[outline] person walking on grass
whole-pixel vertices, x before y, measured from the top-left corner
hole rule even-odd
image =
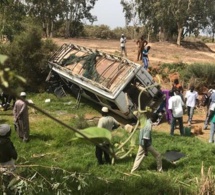
[[[103,107],[101,111],[102,111],[102,117],[99,119],[97,127],[102,128],[104,128],[110,131],[119,127],[120,126],[119,122],[114,119],[113,117],[109,116],[109,111],[107,107]],[[95,152],[98,163],[100,165],[104,164],[103,160],[103,156],[104,154],[105,161],[108,165],[109,164],[111,163],[111,159],[108,152],[110,148],[110,144],[108,143],[103,143],[99,145],[101,146],[96,146]],[[105,150],[104,151],[101,147],[105,148]]]
[[[121,54],[122,57],[124,52],[125,57],[127,57],[126,44],[126,38],[124,34],[122,34],[120,40]]]
[[[148,56],[149,50],[152,48],[150,46],[146,46],[143,51],[142,54],[142,58],[143,64],[145,69],[147,70],[149,65],[149,60]]]
[[[23,141],[24,142],[28,142],[29,140],[29,122],[28,107],[26,103],[22,100],[23,99],[25,100],[26,98],[26,94],[25,92],[21,92],[20,97],[22,98],[17,100],[15,103],[13,110],[14,117],[14,121],[17,133],[18,133],[19,139],[20,137]]]
[[[208,122],[209,120],[211,125],[210,128],[210,132],[209,143],[214,143],[215,128],[215,103],[212,103],[210,107],[210,111],[208,119]]]
[[[172,114],[172,117],[170,127],[170,135],[174,136],[174,131],[176,123],[177,119],[179,123],[179,128],[181,136],[182,135],[184,135],[183,118],[183,109],[184,103],[178,91],[176,90],[174,95],[174,91],[170,90],[172,91],[169,91],[169,95],[170,97],[168,101],[168,108]]]
[[[206,93],[207,99],[206,101],[205,99],[207,108],[206,118],[204,122],[204,126],[203,129],[206,130],[210,121],[209,120],[210,108],[213,103],[215,103],[215,90],[211,89],[209,89],[207,95]]]
[[[195,106],[198,105],[198,93],[193,89],[195,89],[193,85],[192,85],[188,91],[186,91],[185,97],[185,101],[187,110],[188,118],[188,123],[189,127],[191,125],[194,113]]]
[[[152,113],[154,114],[148,113],[146,114],[149,115],[151,114],[152,115],[147,119],[145,127],[141,127],[141,129],[139,135],[139,146],[137,154],[132,168],[131,173],[138,169],[141,163],[146,156],[148,156],[148,152],[152,154],[156,159],[157,165],[157,170],[158,172],[162,172],[162,157],[160,153],[152,146],[152,137],[151,132],[152,134],[152,129],[153,123],[157,122],[156,121],[156,117],[157,117],[156,113]]]

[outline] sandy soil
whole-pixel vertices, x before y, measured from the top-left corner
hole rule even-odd
[[[177,46],[176,44],[165,42],[157,42],[153,43],[149,43],[151,49],[149,55],[150,62],[150,66],[157,66],[162,63],[181,62],[188,63],[188,64],[197,62],[202,63],[213,63],[214,65],[215,59],[215,44],[210,43],[210,44],[195,43],[191,43],[183,42],[181,46]],[[61,45],[65,43],[70,43],[75,44],[86,47],[103,51],[109,53],[118,55],[120,53],[119,40],[109,40],[87,39],[63,39],[55,38],[54,41],[56,44]],[[191,126],[191,130],[193,133],[194,128],[198,127],[202,127],[205,119],[206,112],[204,108],[197,108],[195,112],[193,119],[193,123]],[[136,60],[137,56],[137,46],[135,40],[128,40],[126,44],[127,51],[128,55],[128,59],[138,63],[142,64],[142,62]],[[161,124],[155,127],[155,131],[164,131],[169,133],[170,128],[167,122],[163,121]],[[210,130],[203,130],[203,134],[197,136],[201,139],[208,142],[209,134]],[[171,88],[170,82],[168,83],[163,83],[163,88]],[[184,122],[184,126],[187,126],[187,116],[185,113],[183,118]],[[176,127],[175,134],[179,134],[179,131]],[[94,116],[88,116],[89,119]]]

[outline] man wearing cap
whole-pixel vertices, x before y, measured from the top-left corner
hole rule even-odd
[[[202,129],[206,130],[209,123],[209,120],[210,108],[213,103],[215,103],[215,90],[211,89],[209,89],[208,93],[209,99],[207,103],[207,113],[206,118],[204,124],[204,128]]]
[[[7,168],[11,171],[15,168],[14,161],[15,160],[17,159],[17,153],[15,148],[9,137],[10,137],[11,131],[11,129],[9,125],[7,124],[1,124],[0,127],[0,171],[6,171],[7,169]]]
[[[127,53],[125,43],[126,45],[126,38],[124,34],[122,34],[120,40],[121,54],[122,57],[124,52],[125,56],[126,57],[127,57]]]
[[[120,125],[118,121],[117,121],[112,117],[108,115],[109,111],[107,107],[103,107],[101,111],[102,111],[102,117],[99,119],[97,127],[102,128],[104,128],[110,131],[119,127]],[[111,161],[110,157],[108,153],[110,145],[105,143],[104,142],[101,146],[107,150],[108,151],[103,150],[101,147],[97,146],[96,147],[96,152],[95,150],[96,157],[98,161],[99,166],[100,165],[104,164],[103,160],[102,158],[104,153],[105,162],[109,164],[111,163]]]
[[[20,96],[21,98],[16,101],[13,109],[14,119],[15,124],[17,132],[20,138],[25,142],[29,141],[29,120],[28,109],[27,105],[23,100],[27,99],[26,98],[26,94],[25,92],[21,92]]]

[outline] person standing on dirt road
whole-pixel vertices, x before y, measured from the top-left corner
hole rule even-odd
[[[137,41],[136,43],[138,46],[137,61],[142,60],[142,53],[145,47],[148,43],[144,38],[143,34]]]
[[[109,111],[107,107],[103,107],[101,111],[102,111],[102,117],[99,119],[97,127],[102,128],[104,128],[110,131],[119,127],[120,125],[121,124],[112,117],[108,115]],[[108,152],[106,151],[109,151],[110,145],[109,143],[104,143],[100,144],[101,147],[99,147],[99,146],[96,145],[96,149],[95,152],[98,163],[100,165],[104,164],[103,159],[103,153],[104,155],[105,161],[108,165],[109,164],[111,163],[111,159]],[[101,148],[102,146],[106,150],[104,150]]]
[[[28,142],[29,140],[29,122],[28,107],[26,103],[22,100],[23,99],[26,99],[26,94],[25,92],[21,92],[20,96],[22,99],[19,99],[16,101],[13,109],[14,119],[15,126],[19,137],[24,141],[22,142]]]
[[[183,118],[183,109],[184,103],[182,99],[179,94],[179,92],[174,95],[174,91],[170,90],[172,91],[169,91],[169,95],[170,97],[168,101],[168,108],[172,114],[172,116],[170,128],[170,135],[174,136],[174,132],[176,121],[177,119],[179,123],[179,128],[181,136],[182,135],[184,135]]]
[[[125,57],[127,57],[126,44],[126,38],[124,34],[122,34],[120,40],[121,54],[122,57],[124,52]]]
[[[152,137],[151,133],[152,131],[152,127],[153,123],[155,123],[157,118],[157,114],[156,113],[150,114],[152,113],[147,113],[147,115],[152,115],[147,119],[146,124],[146,125],[141,128],[139,135],[139,147],[133,166],[131,172],[132,173],[139,168],[140,165],[143,160],[147,155],[148,157],[148,152],[149,152],[156,158],[157,164],[157,170],[158,172],[162,172],[162,158],[160,153],[156,150],[154,148],[152,145]]]
[[[152,48],[150,46],[146,46],[143,51],[142,54],[142,58],[143,64],[145,69],[147,70],[149,65],[149,60],[148,56],[149,50]]]
[[[195,106],[198,105],[198,94],[194,89],[196,88],[192,85],[188,91],[186,91],[185,97],[185,101],[187,109],[188,119],[188,123],[189,127],[191,125],[194,113]]]

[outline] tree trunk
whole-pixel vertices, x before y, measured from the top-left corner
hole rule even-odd
[[[181,37],[183,29],[181,25],[178,24],[178,32],[177,41],[177,45],[180,45],[181,41]]]
[[[67,19],[65,25],[66,23],[65,30],[65,38],[69,38],[70,36],[70,32],[69,34],[70,29],[69,31],[70,27],[70,21],[71,20]]]
[[[150,32],[149,30],[147,37],[148,44],[150,41]]]
[[[46,39],[47,37],[46,30],[46,26],[45,22],[42,23],[43,35]]]
[[[46,36],[49,37],[50,37],[49,29],[49,25],[47,21],[46,24]]]
[[[52,39],[53,35],[54,24],[52,20],[51,23],[50,36]]]
[[[215,33],[213,30],[212,37],[212,43],[214,43],[214,39]]]

